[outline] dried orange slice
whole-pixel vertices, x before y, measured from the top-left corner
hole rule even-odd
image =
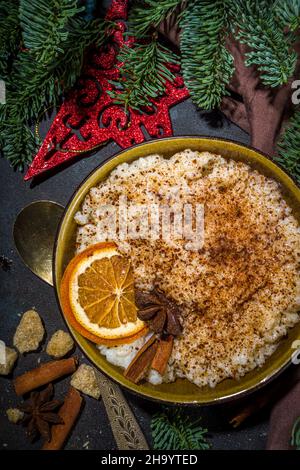
[[[119,253],[115,244],[106,242],[93,245],[73,258],[67,267],[61,283],[61,302],[64,313],[72,326],[84,336],[97,343],[112,344],[129,343],[147,332],[144,322],[137,318],[137,308],[135,303],[133,274],[130,260]]]

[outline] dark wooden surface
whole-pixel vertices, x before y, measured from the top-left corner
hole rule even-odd
[[[50,358],[44,352],[45,344],[53,332],[60,328],[66,329],[55,299],[54,290],[29,271],[23,264],[15,250],[12,235],[13,224],[17,214],[24,206],[32,201],[47,199],[66,204],[79,183],[101,162],[118,151],[118,145],[111,143],[94,155],[78,160],[68,167],[33,184],[22,180],[22,174],[13,172],[6,160],[0,159],[0,198],[1,202],[0,223],[0,253],[13,260],[11,268],[7,273],[0,269],[0,338],[8,345],[12,345],[12,339],[21,314],[34,306],[43,318],[47,333],[46,339],[40,351],[19,358],[13,374],[15,376]],[[203,425],[209,429],[209,439],[214,449],[261,449],[265,447],[268,424],[268,417],[267,413],[257,417],[238,430],[232,430],[224,417],[227,411],[228,405],[211,407],[187,409],[192,416],[201,416]],[[202,135],[226,137],[245,143],[249,143],[249,137],[241,130],[221,117],[200,113],[188,99],[171,110],[174,135]],[[115,449],[115,444],[102,402],[87,397],[82,414],[66,445],[66,449]],[[25,436],[24,429],[8,422],[5,412],[7,408],[17,406],[20,401],[13,392],[11,377],[6,378],[0,377],[0,449],[31,449],[40,447],[40,443],[29,444]],[[151,415],[158,409],[158,405],[126,393],[129,402],[151,445],[150,430]],[[70,381],[66,378],[55,385],[56,397],[63,397]],[[81,362],[89,363],[78,349],[76,353]],[[49,122],[42,123],[42,133],[46,132]]]

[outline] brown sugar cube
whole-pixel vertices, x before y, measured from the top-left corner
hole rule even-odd
[[[61,330],[57,330],[52,336],[47,345],[46,350],[47,354],[55,358],[62,358],[71,351],[74,345],[74,342],[70,334]]]
[[[8,419],[11,423],[16,424],[22,420],[24,416],[24,413],[20,410],[17,408],[10,408],[6,410],[6,412]]]
[[[93,367],[82,363],[73,375],[71,381],[71,385],[75,388],[83,393],[92,397],[96,399],[99,399],[101,395],[100,383],[97,377],[97,374]]]
[[[7,347],[4,342],[1,341],[1,346],[0,344],[1,349],[0,362],[0,375],[8,375],[12,371],[18,356],[18,353],[12,348]]]
[[[41,319],[38,313],[34,310],[30,310],[24,313],[14,335],[13,342],[14,346],[18,349],[20,353],[23,353],[37,350],[44,336],[45,332]]]

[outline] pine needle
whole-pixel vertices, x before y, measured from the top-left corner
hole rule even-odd
[[[154,415],[151,422],[151,427],[153,442],[153,448],[156,450],[205,450],[211,448],[206,438],[207,430],[198,425],[200,420],[192,421],[184,414],[183,410],[179,408],[176,409],[164,407],[162,411]]]

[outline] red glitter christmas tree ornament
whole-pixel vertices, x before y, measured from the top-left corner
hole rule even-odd
[[[166,82],[166,91],[162,97],[151,100],[152,105],[146,108],[143,113],[130,109],[126,113],[123,107],[115,104],[107,92],[115,89],[110,81],[117,81],[119,77],[119,65],[117,58],[119,48],[125,44],[129,46],[133,43],[133,37],[125,42],[123,34],[126,29],[125,21],[127,16],[127,0],[114,0],[106,15],[107,19],[114,21],[116,25],[112,33],[111,44],[98,50],[89,51],[85,67],[76,87],[69,93],[56,116],[47,134],[24,179],[27,180],[74,158],[79,154],[86,153],[95,149],[113,140],[123,149],[146,140],[142,130],[144,128],[151,138],[172,136],[172,127],[169,113],[170,107],[190,96],[180,75],[176,75],[174,82]],[[172,69],[176,74],[180,71]]]

